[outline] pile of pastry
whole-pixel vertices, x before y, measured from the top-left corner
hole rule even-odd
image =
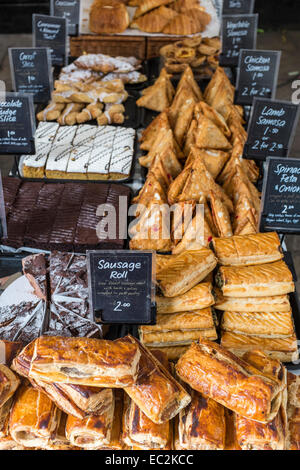
[[[0,449],[13,450],[37,449],[60,450],[126,450],[239,450],[243,449],[278,450],[300,448],[299,422],[300,404],[299,399],[300,383],[297,377],[287,372],[280,362],[257,350],[248,353],[241,359],[215,343],[202,339],[192,345],[181,357],[174,371],[162,351],[152,352],[131,336],[112,341],[87,338],[69,338],[45,336],[37,339],[20,351],[20,344],[2,341],[1,346],[5,353],[5,364],[0,366]]]
[[[150,33],[161,33],[171,35],[188,35],[203,32],[211,21],[211,17],[199,3],[199,0],[166,0],[130,0],[129,5],[133,6],[137,6],[133,19],[130,24],[130,28],[138,29]]]
[[[216,308],[223,311],[221,326],[222,333],[221,344],[238,355],[242,354],[252,348],[260,348],[272,357],[276,358],[284,362],[290,362],[298,359],[298,350],[292,311],[288,295],[295,290],[292,274],[284,261],[279,239],[277,233],[266,233],[244,237],[236,236],[230,238],[214,239],[212,243],[220,268],[216,277],[217,293]]]
[[[153,249],[160,252],[178,253],[187,249],[196,249],[200,246],[207,246],[213,236],[228,237],[235,235],[256,233],[260,209],[260,194],[255,185],[259,175],[255,162],[242,158],[244,145],[247,138],[241,108],[233,104],[234,98],[234,89],[222,68],[218,68],[203,95],[193,76],[192,70],[188,67],[182,76],[173,99],[174,90],[168,73],[163,69],[156,83],[145,91],[136,104],[149,107],[154,103],[162,103],[167,106],[142,133],[140,147],[148,153],[139,159],[141,165],[149,169],[145,184],[134,200],[138,204],[136,212],[136,223],[130,232],[131,238],[130,245],[132,249]],[[199,211],[199,205],[202,205],[203,212]],[[202,218],[204,223],[196,224]]]
[[[31,178],[67,179],[82,180],[123,180],[128,178],[132,165],[134,151],[135,129],[118,126],[97,126],[85,124],[70,126],[61,126],[57,123],[47,122],[40,122],[35,135],[35,154],[21,156],[21,173],[24,177]]]
[[[221,42],[219,37],[208,38],[204,38],[200,35],[193,38],[188,38],[163,46],[160,50],[160,55],[164,61],[164,66],[168,73],[182,73],[189,65],[195,73],[201,72],[202,74],[211,75],[218,65],[219,61],[219,56],[221,49]]]

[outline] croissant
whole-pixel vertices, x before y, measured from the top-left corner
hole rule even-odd
[[[163,6],[151,11],[151,12],[139,17],[132,21],[130,25],[131,28],[135,28],[149,33],[157,33],[161,32],[166,25],[167,25],[170,20],[177,16],[177,13],[170,9],[164,6]]]
[[[168,5],[166,4],[172,3],[173,0],[143,0],[138,6],[138,7],[135,12],[134,19],[134,20],[139,17],[152,10],[163,5]]]
[[[176,35],[184,35],[182,36],[194,34],[201,31],[198,24],[194,21],[194,19],[190,17],[185,14],[179,14],[165,26],[162,32],[165,34]]]

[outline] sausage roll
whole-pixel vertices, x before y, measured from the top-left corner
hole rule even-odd
[[[217,335],[211,308],[207,308],[202,310],[165,315],[158,315],[156,321],[156,325],[142,326],[139,328],[141,342],[150,347],[163,347],[166,343],[170,346],[177,346],[189,344],[194,340],[198,340],[199,336],[206,337],[213,340],[217,339]]]
[[[196,251],[186,251],[173,257],[172,258],[164,269],[160,270],[157,276],[157,282],[162,292],[165,297],[175,297],[184,294],[200,282],[216,267],[217,261],[212,251],[204,247]]]
[[[6,365],[0,364],[0,408],[13,396],[18,387],[20,383],[19,379]]]
[[[187,383],[194,389],[213,399],[228,408],[245,417],[261,422],[269,422],[275,417],[281,404],[281,392],[284,386],[278,380],[265,376],[259,371],[219,345],[204,339],[200,339],[197,343],[193,343],[187,351],[179,360],[176,366],[177,372],[181,379]]]
[[[253,336],[237,334],[226,331],[222,336],[221,343],[223,347],[229,350],[238,356],[241,356],[248,351],[252,351],[254,349],[260,349],[271,357],[283,362],[289,362],[297,360],[299,356],[297,346],[297,339],[295,334],[287,338],[261,338],[257,336]]]
[[[123,439],[126,445],[135,447],[136,446],[142,449],[163,449],[167,446],[170,432],[171,422],[167,421],[161,424],[155,423],[148,418],[134,402],[126,395],[123,418]],[[168,370],[170,370],[168,360],[165,354],[159,350],[155,351],[151,350],[152,353],[159,362]]]
[[[52,401],[48,397],[48,396],[29,385],[23,385],[18,391],[11,411],[9,425],[9,430],[12,437],[17,443],[25,447],[44,448],[48,445],[51,437],[58,427],[60,412]]]
[[[181,356],[183,354],[184,354],[189,347],[191,343],[189,345],[181,346],[168,346],[164,345],[164,347],[160,347],[159,349],[162,350],[168,359],[170,361],[174,361],[178,360]],[[151,350],[154,351],[157,349],[151,345]]]
[[[252,336],[256,336],[266,338],[284,338],[292,336],[294,333],[294,325],[292,315],[292,311],[288,312],[253,312],[249,313],[245,312],[230,312],[226,311],[223,315],[221,326],[222,330],[229,331],[238,334],[244,334]]]
[[[282,260],[273,263],[256,266],[234,267],[230,267],[224,266],[220,268],[216,278],[216,284],[221,289],[224,296],[233,297],[260,297],[282,295],[294,292],[295,288],[292,275],[287,265]]]
[[[281,406],[277,414],[272,421],[266,424],[247,419],[239,415],[235,415],[236,434],[239,445],[242,450],[284,450],[287,430],[286,407],[286,370],[278,360],[270,358],[260,350],[246,353],[243,358],[247,362],[265,374],[277,379],[284,384],[284,388],[282,392],[282,399]]]
[[[66,436],[73,446],[81,447],[85,449],[95,450],[110,444],[114,414],[114,400],[112,406],[108,407],[101,413],[91,415],[81,420],[72,416],[68,416],[66,427]]]
[[[115,341],[101,340],[89,338],[57,337],[43,336],[34,341],[34,348],[29,371],[29,377],[35,380],[43,380],[48,382],[80,384],[88,386],[107,387],[123,387],[132,385],[136,380],[140,356],[140,352],[137,344],[130,338],[122,338]]]
[[[113,394],[115,402],[113,422],[110,441],[108,445],[100,448],[99,450],[120,450],[124,449],[124,443],[122,439],[122,426],[123,412],[124,394],[122,390],[116,389]]]
[[[300,450],[300,377],[288,372],[288,405],[287,409],[288,419],[288,433],[286,449],[289,450]]]
[[[226,429],[226,433],[225,446],[224,450],[230,450],[228,451],[237,450],[242,450],[239,445],[238,442],[236,433],[235,418],[235,413],[234,413],[230,410],[226,408],[225,411]]]
[[[230,238],[214,238],[212,241],[213,248],[220,264],[226,266],[240,266],[255,265],[274,262],[283,259],[283,253],[279,238],[276,232],[271,232],[269,233],[260,233],[248,235],[234,236]]]
[[[72,450],[79,449],[72,446],[66,436],[66,424],[68,416],[64,413],[60,413],[59,422],[58,426],[54,435],[52,435],[50,440],[46,447],[47,450]]]
[[[297,346],[297,339],[295,334],[287,338],[265,338],[246,335],[232,333],[230,332],[224,332],[221,339],[221,345],[229,350],[238,356],[242,356],[246,352],[255,349],[260,349],[271,357],[279,360],[283,362],[289,362],[297,360],[299,357]]]
[[[17,342],[2,340],[0,340],[0,364],[3,363],[9,366],[14,358],[20,351],[22,348],[22,344],[21,342]]]
[[[244,312],[289,312],[291,309],[290,301],[287,295],[264,297],[247,297],[243,298],[229,297],[224,297],[222,293],[218,288],[215,291],[216,296],[216,300],[215,307],[219,310],[225,311]]]
[[[9,417],[10,407],[9,407],[5,421],[1,424],[1,409],[0,412],[0,450],[24,450],[24,447],[16,442],[11,436],[9,432]],[[11,402],[8,402],[3,406],[6,408],[8,403],[11,407]]]
[[[10,398],[0,409],[0,438],[2,438],[6,436],[7,434],[7,423],[9,416],[13,400],[13,398]]]
[[[167,314],[179,312],[193,311],[206,308],[214,304],[214,297],[212,291],[212,284],[209,282],[199,284],[184,294],[171,298],[160,296],[156,296],[157,312],[159,314]]]
[[[140,348],[141,354],[137,381],[134,385],[125,388],[125,391],[147,417],[155,423],[163,423],[171,419],[178,414],[180,410],[186,406],[190,401],[190,397],[184,389],[153,355],[140,343],[136,339],[132,338]],[[126,340],[132,340],[129,336]]]
[[[194,390],[190,390],[192,402],[184,409],[179,413],[178,434],[178,439],[181,449],[192,450],[223,450],[225,446],[226,425],[225,416],[225,410],[223,406],[211,399]]]

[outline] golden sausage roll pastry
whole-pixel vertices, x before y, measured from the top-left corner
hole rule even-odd
[[[289,312],[291,309],[290,301],[289,300],[288,295],[275,296],[263,297],[246,297],[242,298],[230,297],[224,297],[220,289],[215,289],[216,300],[215,307],[219,310],[225,311],[242,312]]]
[[[25,447],[44,448],[48,445],[51,437],[58,427],[59,422],[60,412],[53,402],[49,399],[47,395],[35,389],[29,385],[23,385],[18,391],[10,414],[9,429],[11,436],[17,443]]]
[[[226,266],[242,266],[263,264],[278,261],[284,257],[279,238],[276,232],[271,232],[269,233],[260,233],[248,235],[234,236],[230,238],[214,238],[212,241],[213,248],[220,264]]]
[[[224,296],[233,297],[260,297],[282,295],[294,292],[295,288],[292,275],[288,267],[284,261],[277,261],[277,262],[255,266],[235,267],[221,266],[216,277],[216,284],[221,289]]]
[[[197,343],[193,343],[187,351],[179,360],[176,366],[176,370],[181,379],[185,382],[189,384],[192,388],[209,397],[226,407],[245,417],[261,422],[270,422],[277,414],[281,403],[283,386],[281,382],[264,375],[259,371],[219,345],[204,339],[200,339]]]
[[[134,340],[139,347],[141,354],[137,381],[134,385],[125,388],[125,391],[147,417],[155,423],[163,423],[171,419],[178,414],[180,410],[186,406],[190,401],[190,397],[184,389],[153,355],[140,343],[135,338],[127,337],[127,340]]]
[[[213,305],[215,301],[212,291],[212,284],[209,282],[205,282],[197,285],[190,290],[184,294],[169,298],[161,296],[156,296],[157,312],[159,314],[168,314],[180,312],[192,311],[202,309],[209,307]]]
[[[6,365],[0,364],[0,408],[13,396],[18,387],[20,383],[19,379]]]
[[[37,339],[33,342],[33,352],[30,365],[29,377],[35,380],[43,380],[49,382],[79,384],[88,386],[107,387],[123,387],[132,385],[136,380],[140,356],[140,352],[138,346],[132,338],[122,338],[114,341],[102,340],[89,338],[57,337],[45,336]]]
[[[215,268],[217,261],[212,251],[204,247],[197,251],[187,251],[172,257],[166,267],[157,274],[157,282],[162,292],[165,297],[175,297],[185,293],[191,289],[200,282]]]

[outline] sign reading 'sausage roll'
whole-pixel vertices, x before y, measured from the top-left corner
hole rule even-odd
[[[242,105],[252,105],[253,100],[255,97],[266,98],[274,98],[277,84],[280,62],[281,52],[279,51],[251,50],[247,49],[241,49],[239,57],[237,79],[236,88],[235,103]]]
[[[35,152],[34,138],[35,130],[35,123],[33,102],[32,95],[23,95],[16,93],[0,93],[0,154],[34,154]]]
[[[266,163],[264,178],[262,200],[262,206],[260,224],[260,231],[277,231],[280,233],[300,233],[300,159],[268,157]]]
[[[153,322],[155,318],[155,292],[153,280],[153,265],[152,267],[154,253],[152,251],[102,250],[100,251],[87,251],[88,275],[90,304],[91,312],[97,322],[105,323],[124,324],[149,324]]]
[[[52,65],[57,65],[61,66],[66,65],[67,57],[67,37],[68,31],[66,18],[44,15],[34,14],[32,18],[33,24],[33,47],[49,47],[51,51],[51,57]]]
[[[15,91],[23,94],[25,93],[29,93],[33,94],[34,103],[41,103],[49,101],[51,97],[52,85],[51,60],[50,48],[10,48],[9,51],[10,64],[13,87]]]
[[[265,160],[267,156],[287,157],[292,144],[299,118],[299,113],[300,107],[293,103],[284,101],[254,98],[248,129],[248,137],[244,151],[244,157],[254,159]]]

